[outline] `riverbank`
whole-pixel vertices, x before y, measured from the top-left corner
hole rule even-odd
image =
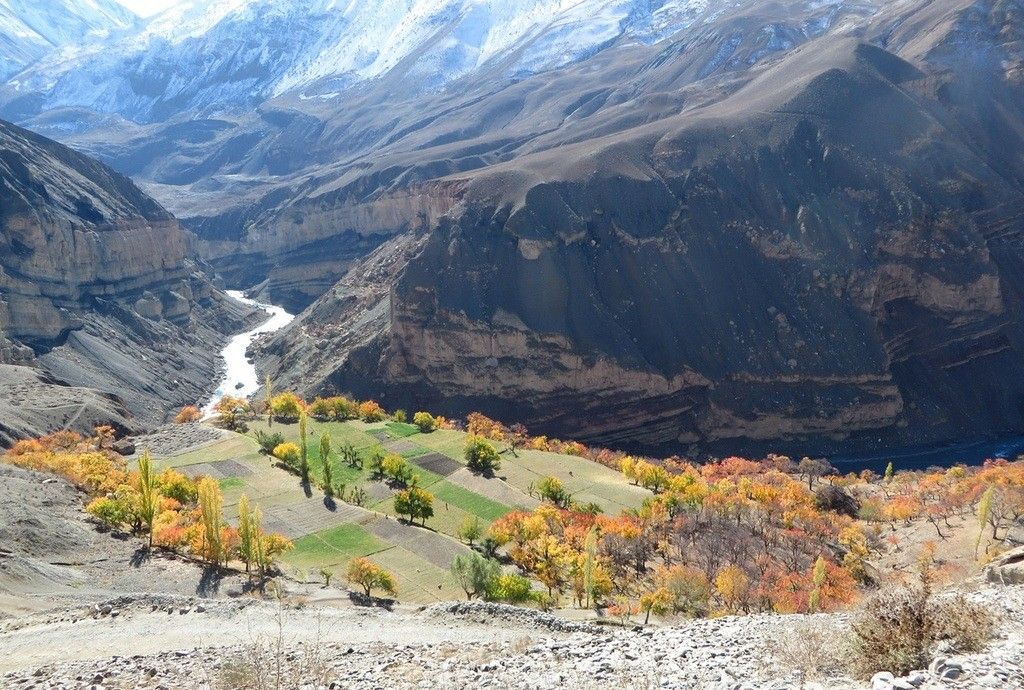
[[[884,472],[890,461],[896,470],[922,470],[932,467],[949,467],[957,464],[980,465],[986,460],[999,458],[1004,459],[1015,459],[1024,452],[1024,437],[1012,437],[1003,439],[981,439],[940,446],[914,447],[859,454],[838,454],[828,457],[829,461],[843,472],[857,472],[868,469],[880,474]]]
[[[288,325],[295,317],[283,308],[247,298],[241,291],[228,290],[227,295],[245,305],[262,310],[268,314],[268,318],[257,327],[234,336],[220,353],[223,361],[222,377],[211,398],[203,408],[204,417],[212,415],[216,403],[226,395],[247,398],[258,391],[260,383],[255,363],[249,359],[247,353],[254,340],[261,336],[275,332]]]

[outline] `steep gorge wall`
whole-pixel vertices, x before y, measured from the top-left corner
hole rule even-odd
[[[529,424],[535,431],[660,452],[749,452],[756,447],[805,451],[912,444],[1021,432],[1024,427],[1024,343],[1022,301],[1024,170],[1020,95],[997,78],[984,100],[963,87],[978,74],[927,73],[879,47],[848,41],[797,52],[716,103],[631,132],[541,153],[457,179],[466,187],[459,204],[435,226],[403,244],[386,244],[263,350],[267,367],[309,393],[342,391],[380,399],[390,407],[425,408],[457,415],[473,409]],[[994,167],[973,128],[983,119],[1015,153],[1007,166]]]
[[[227,333],[240,329],[251,316],[250,310],[229,300],[189,257],[188,237],[175,219],[126,179],[106,167],[56,143],[0,121],[0,364],[36,366],[47,375],[17,373],[18,367],[3,368],[0,386],[19,399],[17,410],[37,410],[22,426],[42,433],[108,414],[123,427],[129,411],[141,425],[162,423],[173,408],[202,400],[211,390],[220,364],[217,352]],[[65,385],[68,400],[83,400],[77,413],[59,400],[59,385]]]

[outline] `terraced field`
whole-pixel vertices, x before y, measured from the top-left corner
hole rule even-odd
[[[244,493],[263,510],[265,528],[293,538],[296,547],[285,557],[284,566],[299,579],[321,580],[321,569],[331,570],[340,581],[349,560],[365,556],[395,572],[402,600],[422,603],[459,598],[462,594],[447,568],[455,555],[469,551],[456,537],[460,525],[473,516],[485,526],[514,509],[533,509],[539,502],[532,488],[543,476],[558,476],[579,503],[593,502],[612,515],[640,505],[647,493],[625,481],[619,473],[581,458],[544,452],[520,450],[516,455],[502,453],[502,466],[493,478],[470,473],[462,458],[466,433],[442,429],[425,435],[412,425],[389,422],[370,424],[358,421],[320,423],[310,419],[308,445],[311,477],[322,477],[324,461],[331,463],[334,483],[344,482],[349,493],[358,487],[366,497],[360,506],[326,498],[319,488],[303,486],[298,477],[275,465],[272,459],[262,454],[254,438],[256,430],[278,432],[291,442],[299,442],[298,424],[254,422],[248,435],[232,434],[186,453],[156,458],[161,467],[175,467],[191,475],[205,474],[218,480],[224,493],[226,514],[234,518],[239,497]],[[406,524],[395,516],[393,497],[397,489],[370,478],[368,458],[378,450],[400,454],[408,460],[420,486],[434,494],[434,514],[425,527]],[[339,450],[350,443],[364,461],[362,468],[352,468],[341,459]],[[332,450],[328,458],[320,458],[319,439],[324,432],[330,434]]]

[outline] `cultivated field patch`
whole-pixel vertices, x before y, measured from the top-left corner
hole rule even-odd
[[[449,457],[439,453],[428,453],[430,454],[409,458],[410,462],[418,467],[443,477],[446,477],[461,469],[464,467]]]

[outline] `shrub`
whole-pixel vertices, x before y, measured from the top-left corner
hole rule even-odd
[[[218,424],[224,428],[244,433],[246,429],[244,418],[251,410],[249,403],[246,399],[232,396],[224,396],[217,403],[215,407],[218,417]]]
[[[413,472],[411,467],[407,461],[399,455],[395,454],[388,454],[381,459],[380,470],[382,475],[397,484],[406,485],[410,482],[413,476]]]
[[[879,671],[889,671],[896,675],[904,675],[912,670],[926,667],[930,661],[935,643],[945,641],[952,652],[978,652],[991,637],[995,622],[993,616],[988,610],[961,597],[937,598],[933,596],[931,562],[922,562],[916,583],[882,590],[868,600],[853,625],[855,658],[854,670],[866,678]]]
[[[501,573],[500,564],[475,552],[468,554],[461,554],[455,557],[451,565],[451,572],[467,595],[467,599],[471,600],[477,597],[484,597],[492,588],[493,581],[498,578]]]
[[[568,508],[571,501],[571,495],[566,491],[562,482],[557,478],[548,476],[543,478],[537,483],[536,488],[541,498],[554,504],[559,507]]]
[[[846,670],[851,656],[851,651],[842,629],[835,624],[816,617],[811,619],[795,622],[770,639],[768,643],[768,650],[782,669],[789,671],[798,671],[803,680],[823,679],[843,674]]]
[[[167,468],[157,478],[158,491],[165,497],[173,499],[183,505],[195,504],[198,499],[198,491],[195,481],[174,469]]]
[[[663,615],[669,611],[673,603],[673,595],[666,588],[659,588],[653,591],[643,594],[640,599],[639,604],[640,610],[645,613],[644,626],[648,623],[652,613],[658,616]]]
[[[362,460],[354,445],[350,442],[346,442],[340,447],[339,454],[344,463],[349,467],[354,468],[362,468]]]
[[[359,404],[358,409],[359,418],[368,423],[378,422],[383,420],[386,416],[386,412],[379,404],[374,401],[366,401]]]
[[[676,565],[660,571],[657,578],[661,585],[671,593],[673,598],[673,609],[690,617],[698,617],[706,615],[709,609],[709,601],[712,590],[712,584],[706,574],[698,568],[682,565]]]
[[[358,404],[344,397],[339,396],[328,399],[331,406],[334,418],[339,421],[343,421],[349,419],[353,419],[359,416]]]
[[[274,449],[285,442],[285,438],[283,434],[275,432],[271,433],[258,430],[255,433],[255,438],[260,446],[261,452],[266,455],[273,455]]]
[[[264,690],[294,688],[318,688],[330,686],[334,671],[328,660],[329,648],[319,625],[314,633],[297,640],[286,635],[286,630],[297,628],[286,616],[290,615],[279,599],[276,625],[273,634],[256,634],[250,631],[250,639],[238,647],[237,652],[227,659],[214,670],[205,674],[207,678],[213,677],[213,683],[203,683],[204,687],[228,688],[242,688],[254,690]],[[294,644],[303,651],[294,655],[289,651]]]
[[[487,474],[500,469],[500,457],[494,445],[486,439],[479,436],[470,436],[466,439],[464,455],[469,469],[475,472]]]
[[[176,416],[174,420],[175,424],[185,424],[199,422],[202,418],[202,413],[197,407],[189,405],[182,408]]]
[[[127,512],[123,503],[113,498],[107,497],[99,497],[90,502],[86,508],[87,512],[107,527],[111,529],[116,529],[126,522],[128,518]]]
[[[274,449],[273,454],[276,458],[289,467],[298,471],[300,462],[301,450],[296,444],[287,442],[279,445]]]
[[[349,583],[361,587],[368,598],[370,597],[373,589],[380,589],[393,596],[397,595],[397,590],[394,577],[391,573],[366,558],[357,558],[350,562],[347,571],[347,579]]]
[[[410,524],[417,518],[422,519],[424,526],[427,519],[433,516],[434,512],[432,505],[434,500],[433,495],[421,488],[414,486],[399,492],[395,495],[394,502],[395,511],[399,516],[408,515]]]
[[[95,496],[112,492],[126,481],[127,475],[124,461],[107,453],[94,451],[72,452],[63,449],[56,451],[47,449],[37,452],[8,453],[7,458],[14,465],[29,469],[49,472],[63,477],[80,488]],[[43,448],[48,447],[44,439],[40,439]]]
[[[419,429],[423,433],[429,433],[433,431],[437,428],[437,421],[429,412],[421,411],[415,413],[413,417],[413,422]]]
[[[381,448],[376,448],[371,451],[369,462],[369,466],[371,473],[371,477],[377,479],[384,477],[384,470],[383,463],[386,455]]]
[[[486,593],[486,600],[514,604],[522,604],[534,599],[534,594],[531,582],[528,578],[515,574],[502,574],[492,580]]]
[[[394,422],[402,424],[407,423],[408,419],[407,414],[405,410],[399,409],[393,413],[391,417]]]
[[[329,399],[317,398],[309,405],[308,412],[310,416],[319,421],[323,422],[331,420],[334,416],[334,411]]]
[[[458,537],[462,540],[466,542],[471,546],[483,535],[483,526],[477,516],[468,516],[461,525],[458,531]]]
[[[936,626],[938,639],[948,642],[956,652],[967,653],[981,652],[994,635],[996,622],[995,616],[988,608],[970,601],[960,594],[943,601],[936,607]]]

